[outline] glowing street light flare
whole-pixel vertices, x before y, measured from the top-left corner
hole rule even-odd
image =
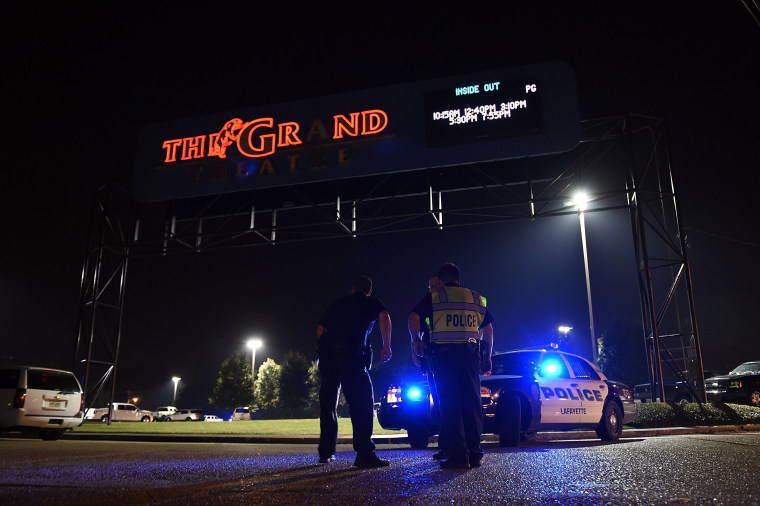
[[[578,192],[573,196],[572,203],[578,211],[582,212],[586,210],[589,200],[588,195],[584,192],[580,191],[582,192]]]
[[[589,322],[591,338],[592,354],[592,362],[597,364],[598,344],[595,335],[590,279],[587,247],[585,221],[585,210],[589,201],[588,195],[585,192],[581,191],[575,194],[572,202],[578,211],[581,234],[584,262],[586,282],[589,317]]]
[[[174,393],[172,405],[175,406],[176,404],[177,387],[179,382],[182,378],[176,376],[171,378],[174,383]]]
[[[256,338],[252,338],[247,341],[246,346],[252,350],[252,359],[251,363],[252,377],[255,378],[256,373],[255,366],[255,362],[256,350],[262,346],[263,346],[263,340]]]

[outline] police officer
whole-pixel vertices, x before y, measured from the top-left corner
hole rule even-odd
[[[370,468],[389,466],[389,461],[381,459],[375,454],[375,446],[371,439],[373,427],[373,389],[363,354],[367,337],[378,320],[383,342],[381,361],[386,363],[391,357],[391,323],[389,312],[380,300],[372,297],[372,280],[366,276],[360,276],[354,280],[350,294],[334,300],[319,321],[317,328],[319,364],[321,382],[319,395],[320,403],[320,440],[318,448],[320,464],[334,462],[338,430],[337,406],[341,387],[348,402],[353,429],[353,447],[356,452],[355,467]]]
[[[480,394],[480,373],[490,371],[493,340],[492,316],[486,307],[486,298],[460,284],[460,271],[456,265],[447,262],[437,271],[442,286],[422,299],[408,317],[411,336],[419,336],[419,323],[428,317],[432,323],[430,344],[440,403],[441,423],[441,437],[444,442],[443,450],[447,458],[439,462],[443,469],[458,469],[479,466],[483,455],[481,444],[483,422]],[[420,338],[414,340],[416,354],[421,357],[425,352],[425,345]],[[479,361],[478,348],[481,333],[485,352],[483,365]]]

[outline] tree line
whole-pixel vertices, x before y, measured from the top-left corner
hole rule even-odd
[[[319,394],[320,380],[317,361],[311,361],[301,352],[291,351],[286,354],[280,365],[270,358],[260,365],[255,378],[245,353],[241,351],[233,354],[222,363],[209,403],[221,409],[230,409],[247,406],[261,418],[288,418],[319,417]],[[341,393],[339,414],[347,416],[345,401]]]

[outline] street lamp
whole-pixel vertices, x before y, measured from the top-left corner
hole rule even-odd
[[[590,328],[592,345],[592,362],[597,363],[597,343],[595,335],[593,313],[591,291],[588,259],[585,226],[585,210],[589,200],[587,195],[583,192],[578,192],[573,198],[573,204],[579,212],[579,218],[582,242],[587,291]]]
[[[264,344],[261,339],[254,338],[248,340],[246,344],[248,348],[252,349],[252,360],[251,364],[252,374],[252,378],[255,378],[256,371],[255,370],[255,362],[256,350]]]
[[[179,382],[182,378],[174,376],[176,377],[172,377],[172,381],[174,382],[174,393],[172,405],[175,406],[176,404],[177,387]]]
[[[557,336],[558,343],[564,348],[568,345],[568,334],[572,329],[572,327],[567,325],[560,325],[557,329],[560,335]]]

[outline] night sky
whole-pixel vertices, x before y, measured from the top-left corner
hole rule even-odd
[[[2,6],[4,155],[2,260],[0,267],[0,361],[69,368],[73,358],[81,273],[93,192],[100,184],[131,177],[139,128],[154,123],[405,83],[556,60],[568,62],[576,71],[581,119],[632,113],[666,118],[682,218],[686,229],[705,368],[725,373],[743,361],[760,358],[755,318],[760,280],[756,173],[760,164],[758,135],[760,26],[741,1],[703,4],[648,2],[533,2],[494,9],[461,7],[422,11],[405,4],[348,10],[307,7],[244,9],[235,6],[188,8],[180,1],[124,7],[7,2]],[[496,349],[548,342],[559,324],[573,325],[579,353],[589,336],[581,244],[577,216],[476,227],[463,238],[461,230],[431,231],[134,260],[130,263],[116,400],[130,392],[143,397],[142,407],[152,408],[172,400],[171,376],[182,376],[179,405],[204,406],[222,361],[255,335],[265,340],[256,363],[270,357],[279,362],[288,350],[299,350],[314,359],[315,322],[330,300],[348,291],[352,278],[363,272],[375,280],[375,293],[390,309],[394,325],[394,363],[409,362],[406,315],[425,291],[427,276],[446,260],[460,264],[464,282],[486,295],[495,318]],[[597,336],[618,317],[641,318],[629,224],[626,213],[587,215],[591,278]]]

